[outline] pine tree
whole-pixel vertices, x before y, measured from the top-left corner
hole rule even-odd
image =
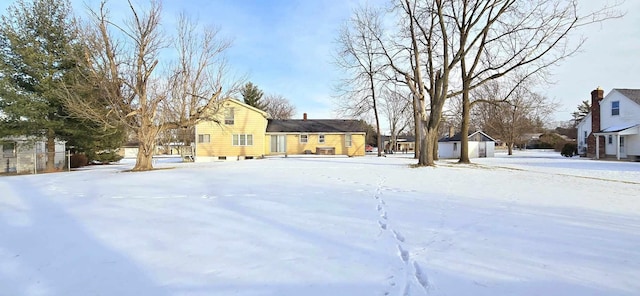
[[[24,135],[39,138],[45,137],[47,141],[47,170],[54,170],[55,139],[65,136],[63,130],[68,117],[60,97],[60,91],[63,87],[63,79],[74,66],[73,59],[73,46],[78,43],[76,23],[72,15],[71,6],[68,0],[34,0],[30,2],[19,0],[9,8],[0,20],[0,101],[0,110],[5,127],[1,132],[14,135]]]
[[[577,111],[576,111],[572,113],[574,124],[575,125],[577,125],[580,121],[586,117],[591,110],[591,105],[589,101],[587,100],[583,100],[577,107]]]
[[[264,110],[266,106],[264,104],[261,100],[263,96],[263,92],[256,86],[250,82],[249,82],[242,88],[241,93],[244,99],[244,103],[259,109]]]

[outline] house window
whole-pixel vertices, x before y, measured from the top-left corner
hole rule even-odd
[[[252,146],[253,144],[253,135],[249,134],[233,134],[232,139],[232,145],[235,146]]]
[[[4,142],[3,144],[2,142],[3,157],[15,157],[16,155],[16,143],[14,142]]]
[[[210,134],[199,134],[198,137],[198,142],[201,143],[210,143]]]
[[[619,115],[620,113],[620,106],[619,101],[613,101],[612,104],[611,114],[612,116]]]
[[[612,144],[613,142],[613,140],[612,135],[608,135],[608,144]]]
[[[586,141],[588,136],[587,131],[584,131],[584,141]]]
[[[350,134],[346,134],[345,137],[345,146],[347,147],[351,147],[352,145],[352,135]]]
[[[227,125],[234,125],[234,108],[232,107],[227,107],[229,108],[225,108],[225,114],[224,112],[225,119],[224,123]]]
[[[324,134],[320,134],[318,137],[318,143],[323,144],[325,143],[325,136]]]
[[[300,137],[300,143],[308,143],[308,135],[306,134],[301,134]]]
[[[457,143],[453,143],[453,151],[457,151]]]

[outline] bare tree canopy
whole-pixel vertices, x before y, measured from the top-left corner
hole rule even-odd
[[[518,72],[521,81],[525,81],[534,76],[543,78],[550,68],[575,53],[582,44],[583,40],[575,40],[569,35],[580,26],[618,16],[608,5],[580,16],[577,1],[551,0],[520,1],[512,0],[501,0],[481,1],[460,0],[458,1],[447,1],[444,8],[452,17],[447,24],[451,31],[450,35],[457,39],[457,46],[461,49],[459,65],[460,80],[462,85],[461,90],[456,92],[462,95],[463,106],[461,135],[462,139],[460,163],[469,163],[468,148],[469,115],[472,105],[470,91],[488,82],[513,73]],[[512,90],[517,90],[518,82]]]
[[[91,23],[85,30],[87,48],[79,61],[89,69],[84,76],[69,84],[65,103],[75,115],[98,122],[107,126],[124,125],[135,134],[140,144],[134,171],[152,170],[152,157],[159,134],[167,129],[188,128],[217,110],[216,104],[224,95],[222,91],[226,76],[226,64],[223,54],[229,46],[229,42],[219,38],[216,30],[209,28],[203,29],[183,16],[178,18],[178,33],[174,39],[164,34],[161,25],[162,7],[160,1],[152,0],[147,8],[137,7],[129,0],[129,18],[120,25],[111,19],[104,0],[96,10],[91,10]],[[101,94],[98,101],[77,95],[79,90],[88,87]],[[175,44],[177,60],[173,64],[160,52],[168,48],[170,44]],[[160,73],[159,66],[161,59],[167,67],[169,73]]]
[[[397,136],[405,131],[410,126],[412,119],[412,100],[411,95],[407,90],[396,87],[392,89],[388,88],[384,89],[381,94],[380,99],[381,112],[386,119],[389,125],[390,137],[390,147],[395,147]]]
[[[382,30],[380,16],[381,12],[371,7],[365,6],[355,9],[350,20],[343,25],[337,40],[338,47],[335,59],[337,66],[346,72],[346,76],[337,87],[338,94],[338,112],[344,114],[361,118],[366,118],[372,111],[374,118],[377,132],[380,136],[380,123],[378,111],[378,94],[381,87],[379,81],[384,78],[383,74],[385,67],[380,57],[380,44],[376,41]],[[382,137],[378,136],[378,156],[382,156]]]
[[[450,98],[461,94],[463,101],[462,127],[463,143],[460,162],[469,162],[466,145],[469,113],[471,108],[470,91],[488,82],[517,71],[522,74],[522,79],[526,80],[532,76],[544,76],[552,66],[575,53],[581,47],[582,41],[572,39],[571,33],[581,26],[620,16],[614,9],[620,3],[615,3],[590,10],[585,14],[580,14],[577,0],[536,0],[528,1],[506,0],[488,0],[484,1],[466,0],[441,1],[397,0],[394,6],[398,22],[397,34],[393,38],[376,35],[390,66],[396,73],[396,77],[407,85],[413,94],[418,116],[416,122],[422,141],[419,165],[433,165],[437,155],[438,127],[441,121],[444,102]]]
[[[288,99],[281,95],[276,95],[272,94],[266,96],[263,103],[265,104],[264,110],[268,113],[271,118],[276,119],[292,119],[296,111],[295,107]]]
[[[471,117],[477,127],[503,142],[508,147],[508,154],[512,156],[514,145],[524,143],[524,134],[539,131],[543,128],[543,123],[547,121],[557,106],[555,102],[532,91],[529,84],[524,84],[519,81],[502,81],[494,80],[474,90],[473,96],[491,103],[478,104],[473,110]],[[512,84],[517,84],[516,88]]]

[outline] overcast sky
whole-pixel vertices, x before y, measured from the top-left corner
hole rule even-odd
[[[308,113],[310,118],[324,118],[333,117],[334,102],[332,89],[340,77],[340,72],[332,63],[332,54],[336,46],[335,41],[340,25],[349,17],[351,10],[362,0],[217,0],[177,1],[165,0],[164,5],[165,20],[173,21],[178,12],[184,11],[203,22],[219,26],[222,34],[233,39],[233,46],[228,53],[230,65],[236,72],[243,74],[267,94],[280,94],[291,100],[298,110],[297,118],[304,112]],[[561,105],[554,116],[555,120],[569,120],[573,111],[581,101],[589,98],[589,92],[599,86],[607,93],[613,88],[640,88],[640,0],[627,0],[621,8],[628,13],[625,17],[581,29],[575,37],[582,35],[588,38],[581,52],[553,69],[555,84],[542,86],[539,91],[548,97],[556,99]],[[76,14],[85,14],[84,1],[95,8],[98,0],[73,0]],[[124,0],[110,0],[114,13],[122,10]],[[3,14],[11,1],[1,1],[0,8]],[[599,4],[605,1],[584,1],[579,4],[594,2]],[[148,3],[141,0],[134,0],[141,3]]]

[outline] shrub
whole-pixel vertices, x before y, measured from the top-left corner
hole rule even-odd
[[[565,143],[567,143],[560,135],[553,133],[546,133],[540,136],[540,144],[538,148],[545,149],[554,149],[554,151],[561,152],[563,148]]]
[[[86,166],[88,163],[88,159],[86,155],[85,154],[81,154],[75,153],[77,154],[72,154],[70,157],[70,167],[73,168],[78,168],[84,166]]]
[[[565,143],[562,149],[561,154],[563,156],[567,157],[571,157],[575,155],[577,155],[577,145],[574,143]]]
[[[112,150],[110,151],[105,151],[95,154],[95,155],[92,160],[101,163],[106,164],[120,161],[123,157],[117,154],[116,151]]]

